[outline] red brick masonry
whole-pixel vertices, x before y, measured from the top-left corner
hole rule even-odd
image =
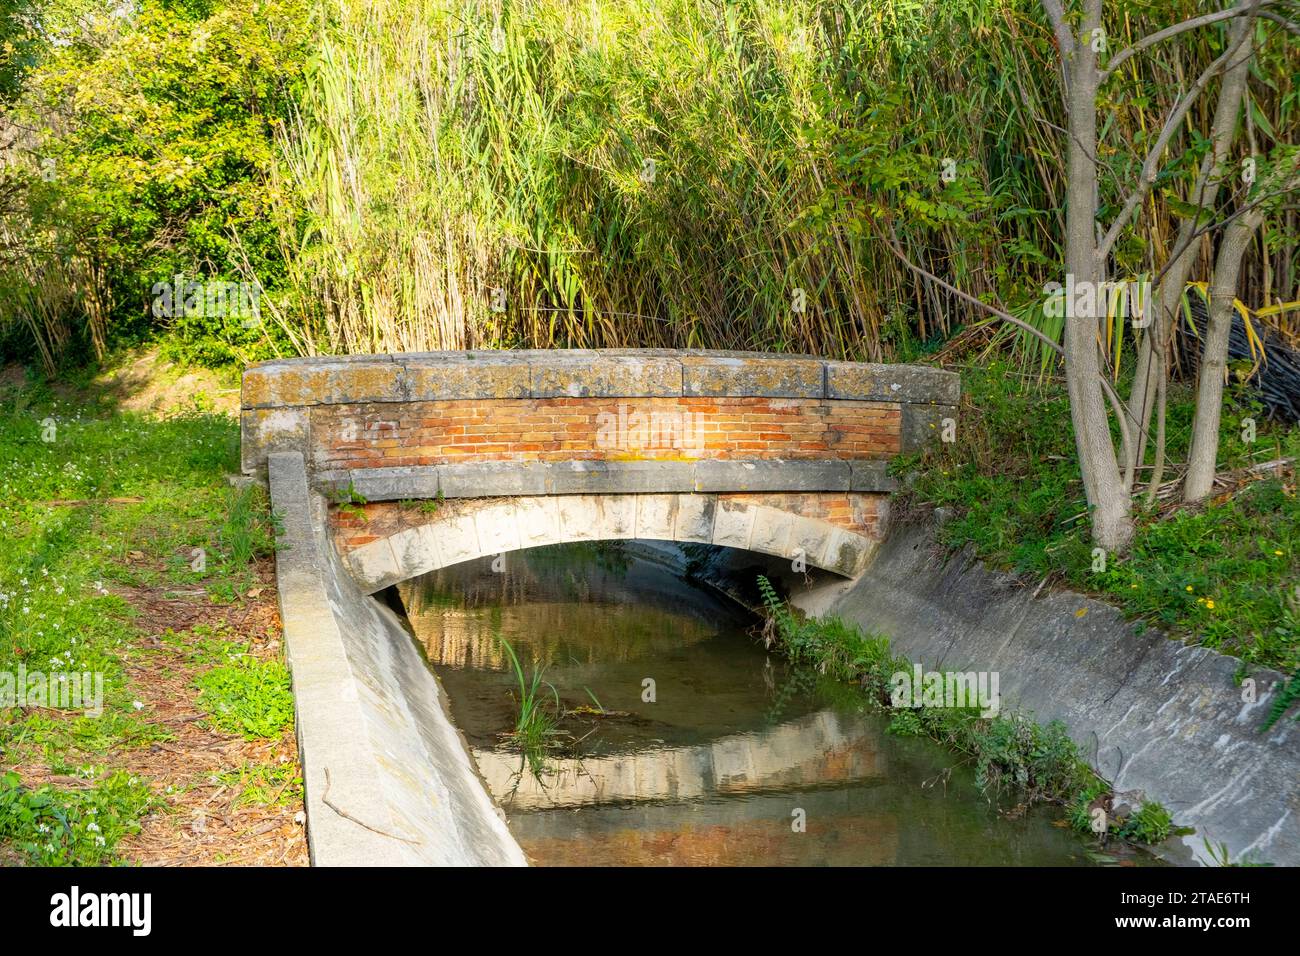
[[[309,409],[314,466],[321,470],[440,464],[468,460],[553,461],[582,460],[815,459],[886,459],[900,452],[901,414],[899,403],[754,397],[580,398],[490,399],[318,405]]]

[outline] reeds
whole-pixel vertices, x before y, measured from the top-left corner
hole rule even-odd
[[[871,358],[894,357],[975,317],[970,307],[917,280],[885,249],[880,230],[887,225],[913,260],[973,293],[1025,306],[1059,270],[1060,107],[1040,13],[1031,0],[949,0],[939,3],[790,0],[515,0],[329,0],[300,118],[283,139],[286,248],[299,289],[290,323],[305,347],[336,352],[527,346],[694,346],[776,349]],[[1183,78],[1214,54],[1215,30],[1131,61],[1133,69],[1115,84],[1114,142],[1139,147]],[[1170,214],[1158,196],[1141,225],[1142,250],[1125,252],[1131,271],[1153,271],[1170,237]],[[1259,255],[1249,280],[1258,297],[1287,297],[1277,280],[1294,243],[1265,268]],[[1125,22],[1133,36],[1195,10],[1195,0],[1176,0],[1151,19]],[[1289,79],[1274,76],[1258,108],[1280,121]],[[950,156],[967,179],[964,195],[941,189],[937,164]],[[946,221],[913,213],[918,203],[960,201],[976,197]]]
[[[254,258],[199,266],[242,272],[268,289],[263,306],[296,352],[374,352],[452,348],[661,346],[770,349],[869,359],[906,359],[981,316],[973,307],[907,271],[888,245],[952,284],[1039,321],[1043,284],[1061,278],[1062,115],[1051,40],[1037,0],[319,0],[311,58],[265,186],[283,264]],[[1222,50],[1222,25],[1187,33],[1131,59],[1106,90],[1103,208],[1121,195],[1174,97]],[[84,277],[60,269],[53,288],[21,263],[0,284],[43,287],[0,301],[0,324],[21,313],[52,360],[79,313],[98,349],[113,302],[133,304],[154,277],[104,272],[92,247]],[[1296,210],[1282,212],[1247,258],[1241,299],[1292,337],[1300,331],[1300,309],[1269,313],[1266,307],[1300,298]],[[1293,53],[1274,35],[1251,82],[1250,134],[1261,154],[1292,134],[1299,108]],[[1197,163],[1192,154],[1163,180],[1112,265],[1113,274],[1158,274],[1177,228],[1173,209]],[[1200,0],[1108,1],[1113,47],[1200,11]],[[1169,155],[1172,162],[1209,128],[1211,94],[1192,110]],[[1207,278],[1210,246],[1206,239],[1194,280]],[[943,160],[956,163],[958,182],[940,182]]]

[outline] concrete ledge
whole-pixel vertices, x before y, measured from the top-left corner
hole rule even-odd
[[[746,396],[808,398],[825,398],[825,363],[819,360],[797,359],[774,356],[760,359],[735,357],[720,353],[715,355],[682,358],[681,363],[683,373],[682,394],[688,396],[720,397],[725,396]]]
[[[918,404],[931,404],[954,405],[959,401],[960,387],[958,374],[924,366],[897,364],[881,364],[828,361],[826,365],[826,399],[872,400]]]
[[[311,497],[301,454],[273,453],[268,462],[272,506],[282,518],[282,533],[277,542],[277,584],[295,700],[297,733],[303,766],[309,850],[313,864],[329,866],[468,865],[525,865],[525,858],[478,779],[462,740],[443,710],[440,688],[395,614],[357,589],[324,536],[324,503]]]
[[[694,464],[695,482],[694,490],[701,492],[757,492],[848,491],[850,482],[850,462],[831,460],[805,461],[763,460],[705,460]]]
[[[584,460],[561,462],[529,462],[487,461],[416,467],[365,468],[317,473],[314,484],[321,491],[332,492],[350,487],[369,502],[443,497],[448,499],[516,496],[588,494],[634,494],[756,492],[885,492],[894,491],[898,483],[886,474],[887,461],[859,461],[754,459],[748,460],[656,461]]]
[[[552,494],[607,494],[689,492],[693,489],[697,463],[680,461],[583,461],[546,463],[546,492]]]

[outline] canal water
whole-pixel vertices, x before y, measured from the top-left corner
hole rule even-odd
[[[889,735],[885,717],[867,710],[857,689],[790,665],[755,639],[752,619],[735,605],[685,581],[667,565],[616,543],[553,546],[502,556],[446,568],[406,583],[400,590],[414,633],[445,690],[454,721],[464,733],[480,772],[508,815],[510,828],[533,863],[540,865],[1087,865],[1103,861],[1089,841],[1060,826],[1058,808],[1017,809],[1014,795],[992,804],[975,786],[972,770],[932,741]],[[521,692],[505,643],[513,649],[527,675],[540,670],[546,704],[559,718],[539,777],[511,740]]]

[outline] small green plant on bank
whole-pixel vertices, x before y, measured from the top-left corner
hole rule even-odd
[[[544,668],[534,667],[531,675],[527,676],[514,648],[503,636],[497,636],[509,659],[518,685],[518,712],[514,729],[510,734],[510,742],[520,749],[533,776],[540,778],[545,771],[547,753],[556,734],[561,706],[558,694],[554,686],[544,680]],[[547,688],[550,692],[549,698],[545,692]]]
[[[294,710],[289,671],[282,662],[271,660],[264,661],[242,656],[227,664],[216,666],[200,676],[196,682],[200,689],[198,702],[209,714],[212,725],[223,732],[241,734],[245,739],[278,738],[292,726]]]
[[[239,790],[239,795],[234,802],[236,806],[249,805],[282,806],[294,803],[301,799],[303,791],[303,782],[297,764],[286,763],[275,765],[264,765],[248,764],[235,771],[219,774],[218,779],[221,784]]]
[[[81,865],[90,866],[117,863],[116,848],[123,837],[139,831],[139,820],[157,804],[149,786],[119,770],[96,778],[95,770],[86,767],[82,774],[88,785],[83,789],[62,790],[47,785],[34,788],[22,786],[18,773],[10,772],[0,775],[0,840],[22,853],[29,864],[39,866]]]
[[[220,541],[234,564],[241,566],[249,564],[254,558],[268,555],[273,553],[277,527],[275,519],[269,510],[266,492],[261,486],[251,484],[233,490],[227,517],[220,530]]]
[[[436,514],[445,500],[440,488],[435,498],[413,499],[403,499],[398,502],[399,508],[409,511],[418,511],[426,516]]]
[[[1041,725],[1021,715],[1000,713],[985,718],[978,708],[917,706],[902,708],[892,706],[890,692],[893,675],[912,672],[912,661],[892,653],[888,637],[868,634],[837,618],[814,620],[796,614],[764,576],[757,577],[767,614],[762,636],[768,647],[777,647],[797,663],[810,664],[824,674],[859,685],[870,704],[890,715],[889,732],[904,736],[925,736],[973,759],[977,784],[986,794],[1014,790],[1024,794],[1029,801],[1042,800],[1067,805],[1070,824],[1085,832],[1092,830],[1090,805],[1109,794],[1109,786],[1089,767],[1060,721]],[[1118,824],[1112,833],[1132,842],[1154,843],[1168,837],[1172,824],[1169,813],[1157,804],[1144,804],[1141,810]]]
[[[1273,865],[1258,858],[1254,850],[1233,861],[1231,857],[1231,853],[1226,843],[1220,842],[1216,844],[1211,842],[1207,837],[1202,840],[1206,856],[1218,867],[1265,867]]]
[[[1283,685],[1271,707],[1261,730],[1267,730],[1280,720],[1293,705],[1300,701],[1300,669]],[[1300,710],[1291,718],[1300,722]]]
[[[1168,838],[1172,829],[1172,817],[1168,810],[1157,802],[1143,802],[1139,809],[1121,822],[1116,834],[1125,840],[1151,845],[1159,843]]]
[[[1144,801],[1138,810],[1126,816],[1116,816],[1112,810],[1110,788],[1103,780],[1095,779],[1078,792],[1067,807],[1067,818],[1072,828],[1081,833],[1098,833],[1098,820],[1110,834],[1128,842],[1152,845],[1162,842],[1173,833],[1172,815],[1158,802]]]

